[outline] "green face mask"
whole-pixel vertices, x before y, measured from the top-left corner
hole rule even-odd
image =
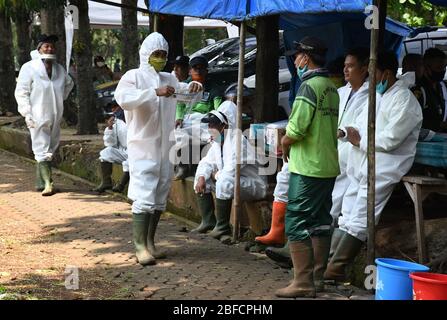
[[[149,59],[148,63],[158,72],[162,71],[166,65],[167,61],[167,59],[165,58],[159,58],[150,56]]]

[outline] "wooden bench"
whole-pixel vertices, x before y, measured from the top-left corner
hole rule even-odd
[[[423,202],[430,193],[447,193],[447,180],[425,176],[420,176],[408,175],[401,178],[414,204],[417,238],[419,262],[424,263],[428,262],[427,250],[425,240],[423,206]]]

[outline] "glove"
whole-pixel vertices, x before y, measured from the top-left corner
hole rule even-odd
[[[25,121],[28,128],[35,128],[36,126],[36,125],[31,115],[30,114],[26,115],[25,120]]]

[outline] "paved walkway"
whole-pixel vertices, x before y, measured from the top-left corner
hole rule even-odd
[[[90,186],[56,172],[54,176],[55,183],[61,192],[51,197],[42,197],[39,192],[34,192],[34,164],[12,154],[0,150],[0,167],[2,171],[0,178],[0,291],[17,293],[29,298],[49,299],[274,299],[273,291],[286,284],[292,277],[289,271],[278,268],[262,255],[249,253],[243,250],[243,244],[228,247],[205,235],[193,235],[185,232],[185,225],[170,217],[162,217],[157,233],[159,246],[168,251],[168,258],[154,266],[142,267],[135,263],[131,238],[131,218],[130,205],[122,200],[89,192]],[[79,272],[79,290],[66,290],[66,266],[75,266]],[[319,298],[341,299],[341,296],[324,295]]]

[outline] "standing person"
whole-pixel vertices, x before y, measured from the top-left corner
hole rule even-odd
[[[100,152],[101,176],[101,184],[92,191],[95,191],[101,193],[107,190],[111,189],[115,192],[123,192],[130,178],[129,173],[127,146],[127,126],[125,120],[124,112],[114,99],[112,102],[112,110],[113,114],[106,120],[107,126],[104,131],[104,137],[103,137],[105,148]],[[112,185],[112,179],[113,163],[121,164],[123,169],[123,174],[119,183],[114,188]]]
[[[313,37],[306,37],[296,44],[296,49],[288,53],[296,55],[295,62],[299,76],[302,82],[295,100],[292,112],[282,142],[284,161],[289,163],[290,177],[289,182],[289,190],[285,224],[294,271],[294,278],[290,285],[285,288],[277,290],[275,294],[279,297],[316,297],[316,289],[321,289],[323,281],[323,273],[326,267],[330,244],[330,230],[332,222],[330,211],[332,203],[331,198],[335,179],[339,172],[337,145],[337,129],[339,98],[336,87],[328,77],[328,71],[322,67],[326,64],[327,47],[320,39]]]
[[[103,57],[101,56],[96,56],[94,57],[93,78],[94,84],[95,86],[108,82],[113,81],[114,76],[112,70],[107,66]]]
[[[113,72],[116,73],[120,73],[121,71],[121,61],[120,59],[116,59],[116,63],[115,61]]]
[[[58,39],[56,35],[46,35],[44,34],[39,37],[37,49],[40,56],[24,64],[21,69],[18,77],[15,95],[18,105],[18,111],[24,117],[31,136],[32,148],[37,165],[36,174],[36,189],[42,192],[42,196],[48,196],[54,193],[52,177],[51,164],[53,156],[59,145],[60,139],[60,124],[62,119],[64,106],[63,105],[74,85],[72,80],[63,67],[56,62],[56,51],[55,44]]]
[[[339,88],[338,91],[340,98],[338,127],[343,127],[354,124],[357,117],[367,105],[368,98],[369,82],[367,81],[369,60],[369,49],[365,48],[356,48],[348,51],[345,59],[344,78],[347,83],[344,87]],[[347,160],[352,146],[349,142],[338,140],[338,147],[340,174],[336,180],[332,196],[332,203],[331,214],[334,220],[338,220],[338,216],[341,214],[342,200],[345,193],[349,185],[349,180],[346,173]]]
[[[156,230],[161,214],[165,209],[173,173],[173,165],[170,161],[169,156],[170,150],[173,146],[173,141],[170,141],[170,134],[174,128],[176,99],[171,96],[176,92],[184,92],[188,90],[192,92],[200,92],[201,85],[195,82],[189,84],[179,83],[175,76],[169,73],[162,72],[167,62],[168,44],[164,37],[159,33],[153,32],[143,42],[140,49],[140,67],[129,71],[122,77],[115,92],[116,101],[124,110],[128,128],[127,142],[130,177],[128,196],[133,202],[132,206],[133,218],[133,238],[138,262],[143,265],[156,264],[156,258],[162,258],[166,255],[156,249],[154,240]]]
[[[406,75],[413,81],[408,81],[405,74],[401,80],[396,79],[398,68],[398,61],[396,55],[392,52],[381,52],[378,57],[376,75],[378,82],[376,89],[381,98],[377,108],[375,148],[376,167],[375,196],[375,222],[378,223],[382,211],[391,195],[394,188],[401,179],[410,169],[413,164],[416,151],[416,146],[422,121],[422,112],[419,104],[409,88],[414,82],[414,74]],[[367,238],[367,193],[368,189],[367,160],[367,148],[368,108],[364,108],[362,112],[357,118],[355,126],[342,128],[339,136],[349,141],[353,146],[348,159],[346,170],[350,183],[342,201],[342,215],[338,218],[339,229],[333,232],[339,234],[336,245],[333,245],[334,253],[329,262],[323,278],[341,283],[346,280],[346,268],[356,257]]]

